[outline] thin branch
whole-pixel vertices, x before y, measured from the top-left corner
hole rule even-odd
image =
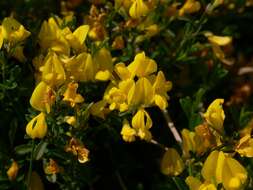
[[[168,112],[166,111],[168,110],[164,110],[162,111],[165,119],[169,128],[178,144],[182,145],[180,144],[182,144],[182,140],[180,135],[175,126],[172,120],[171,119],[171,118]]]

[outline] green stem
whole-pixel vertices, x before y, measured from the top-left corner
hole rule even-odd
[[[117,170],[115,173],[117,178],[118,178],[119,183],[122,189],[123,190],[127,190],[127,188],[119,172]]]
[[[27,183],[28,188],[30,188],[31,178],[32,172],[32,168],[33,156],[35,145],[35,141],[33,138],[32,143],[32,149],[30,157],[29,167],[28,174],[28,185]]]

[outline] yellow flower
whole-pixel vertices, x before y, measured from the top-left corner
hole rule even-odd
[[[50,158],[49,163],[48,162],[45,168],[44,167],[44,172],[49,175],[56,174],[60,172],[60,169],[58,165],[54,160]]]
[[[42,79],[45,82],[50,86],[52,87],[61,85],[62,84],[63,84],[66,79],[66,77],[64,69],[61,62],[58,57],[54,52],[49,53],[49,54],[46,59],[45,65],[43,66]]]
[[[131,6],[129,10],[129,14],[132,18],[137,19],[141,18],[142,16],[146,16],[148,14],[149,10],[147,6],[143,1],[144,0],[134,0],[134,1]]]
[[[166,109],[168,105],[167,99],[168,101],[169,97],[166,93],[172,89],[172,83],[170,81],[166,81],[166,79],[162,71],[159,71],[157,75],[153,84],[153,88],[155,92],[154,101],[157,106],[162,110]]]
[[[217,146],[218,146],[218,143],[215,136],[210,129],[206,123],[199,125],[194,128],[195,132],[194,140],[196,145],[198,145],[195,147],[198,155],[202,155],[204,153],[210,148]]]
[[[73,79],[72,80],[85,82],[88,81],[94,81],[95,77],[96,72],[97,74],[98,66],[93,61],[91,55],[87,53],[84,52],[80,54],[71,58],[67,58],[65,57],[61,59],[64,64],[68,77],[69,78]]]
[[[175,176],[179,175],[184,169],[184,164],[180,156],[176,150],[176,149],[173,148],[169,148],[165,153],[162,159],[161,164],[161,172],[166,175]]]
[[[99,70],[96,74],[95,79],[103,81],[109,80],[110,79],[111,73],[113,70],[113,64],[111,55],[110,51],[105,48],[102,48],[94,55],[93,60],[94,64],[98,66],[98,70]]]
[[[146,57],[144,52],[141,52],[136,55],[133,62],[127,66],[128,70],[132,73],[131,74],[133,78],[135,75],[139,77],[144,77],[149,75],[157,71],[157,65],[155,61],[154,60],[147,57]]]
[[[207,182],[203,183],[198,179],[192,176],[188,176],[185,181],[188,186],[189,186],[190,190],[217,190],[216,186],[214,184],[210,183]]]
[[[190,14],[193,13],[198,12],[200,10],[201,6],[201,5],[198,1],[194,0],[186,0],[186,1],[182,7],[181,9],[180,7],[179,14],[181,16],[182,16],[186,13]]]
[[[216,99],[210,104],[207,110],[204,114],[204,117],[207,122],[210,126],[216,130],[221,133],[223,133],[223,124],[225,117],[224,111],[223,110],[222,105],[224,102],[224,100],[222,99]]]
[[[140,108],[137,112],[132,119],[132,124],[133,128],[138,129],[150,129],[152,126],[152,121],[148,113],[142,108]]]
[[[132,142],[135,141],[136,131],[135,129],[131,128],[129,122],[126,120],[123,121],[123,126],[121,132],[122,137],[124,141],[128,142]]]
[[[70,152],[74,155],[78,157],[78,161],[81,163],[84,163],[88,161],[89,160],[88,155],[89,157],[89,150],[84,147],[81,143],[81,142],[76,139],[72,138],[69,142],[65,149],[66,152]]]
[[[83,44],[85,40],[89,30],[89,25],[83,25],[81,26],[80,26],[72,33],[68,27],[65,28],[63,33],[67,33],[65,35],[65,37],[69,43],[72,48],[79,52],[84,48]]]
[[[0,24],[0,50],[3,44],[3,40],[4,40],[3,36],[2,32],[3,34],[2,30],[2,26]]]
[[[3,38],[12,43],[16,43],[15,44],[24,40],[30,35],[30,32],[25,29],[24,26],[19,23],[19,22],[12,18],[11,17],[7,17],[6,19],[5,17],[2,23],[2,32]]]
[[[207,158],[203,166],[201,173],[203,177],[205,180],[210,182],[214,180],[216,184],[222,183],[226,190],[237,190],[242,189],[242,188],[246,181],[247,177],[247,172],[241,164],[236,160],[227,155],[226,155],[221,151],[213,151]]]
[[[65,31],[62,31],[59,27],[54,18],[49,18],[48,21],[44,21],[42,25],[38,36],[39,40],[39,43],[42,49],[46,50],[50,49],[58,53],[63,53],[61,54],[69,55],[70,51],[70,47],[68,41],[66,40],[64,35],[63,35]]]
[[[131,73],[125,65],[124,63],[117,63],[114,68],[114,70],[118,76],[121,80],[126,80],[131,78]]]
[[[122,36],[119,36],[115,37],[115,38],[112,44],[112,48],[118,50],[123,49],[125,46],[125,44],[124,40]]]
[[[118,86],[119,87],[112,87],[107,91],[106,92],[104,96],[104,99],[110,104],[109,109],[112,110],[118,109],[121,112],[123,112],[127,110],[128,108],[127,100],[128,96],[128,93],[130,89],[134,86],[134,81],[130,79],[126,80],[124,80],[119,83]]]
[[[77,94],[78,83],[74,83],[72,82],[70,83],[69,83],[67,88],[64,94],[62,95],[64,96],[63,101],[68,101],[73,108],[76,105],[74,104],[81,103],[85,100],[84,99],[80,94]]]
[[[182,137],[182,143],[183,155],[186,157],[190,157],[190,152],[195,152],[196,150],[196,144],[194,139],[195,137],[195,133],[188,130],[189,129],[184,129],[181,131]]]
[[[26,127],[26,131],[27,135],[31,137],[32,139],[39,138],[41,139],[44,138],[47,132],[47,124],[45,119],[45,115],[42,111],[40,114],[35,117],[28,123]]]
[[[74,116],[65,116],[64,119],[64,121],[70,125],[75,126],[76,122],[76,117]]]
[[[225,55],[222,49],[220,48],[223,46],[227,46],[231,44],[232,42],[232,37],[228,36],[218,36],[214,35],[210,32],[206,32],[204,35],[207,37],[209,42],[211,43],[213,51],[216,57],[224,63],[227,64],[231,64],[231,61],[229,61],[225,59]]]
[[[152,121],[148,113],[142,108],[141,107],[133,117],[132,120],[132,126],[136,131],[138,136],[142,139],[148,141],[150,141],[152,137],[151,132],[150,134],[149,130],[152,126]]]
[[[128,104],[131,105],[136,106],[142,104],[145,106],[149,106],[153,103],[155,92],[154,94],[154,90],[152,86],[152,85],[148,79],[144,77],[142,77],[137,81],[135,85],[133,85],[129,91],[128,96]]]
[[[19,167],[17,162],[15,161],[13,161],[10,167],[7,171],[7,175],[9,180],[11,181],[15,180],[18,173]]]
[[[42,80],[36,87],[34,90],[32,95],[30,99],[30,103],[32,107],[39,111],[44,112],[44,111],[48,113],[50,112],[51,106],[54,102],[55,100],[55,96],[53,91],[51,87],[44,82]]]
[[[246,135],[240,139],[238,144],[235,149],[235,151],[239,153],[241,156],[252,157],[253,157],[253,139],[250,134],[248,134]]]

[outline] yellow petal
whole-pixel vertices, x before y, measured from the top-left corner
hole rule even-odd
[[[27,124],[26,128],[26,132],[32,139],[39,138],[41,139],[44,138],[47,132],[47,124],[45,119],[45,115],[42,111],[40,114],[35,117]]]
[[[123,121],[123,126],[121,132],[122,137],[124,141],[129,142],[133,142],[135,139],[136,132],[135,129],[131,128],[128,121],[126,120]]]
[[[184,164],[180,156],[177,151],[173,148],[169,148],[165,153],[162,159],[161,164],[161,172],[166,175],[170,175],[175,176],[179,175],[184,169]]]
[[[140,108],[137,113],[136,113],[132,119],[132,124],[133,128],[138,129],[142,129],[140,128],[147,129],[148,129],[152,127],[152,121],[149,115],[144,109]]]
[[[134,1],[129,10],[129,14],[132,18],[137,19],[141,17],[146,15],[148,12],[149,11],[147,5],[142,1],[144,0],[134,0]]]
[[[183,154],[185,157],[190,157],[190,151],[193,152],[197,151],[196,150],[196,144],[194,140],[195,136],[195,133],[188,130],[188,129],[184,129],[181,131],[182,137],[182,142],[183,140],[182,144]]]
[[[222,182],[222,176],[223,168],[224,164],[225,156],[223,152],[216,151],[212,151],[204,163],[203,167],[201,171],[201,173],[204,179],[208,181],[213,181],[214,179],[217,184],[218,184]]]
[[[117,64],[116,64],[114,69],[117,74],[120,78],[121,80],[125,80],[131,78],[131,73],[125,65],[124,63],[119,63]]]
[[[54,94],[50,86],[46,84],[46,83],[42,81],[36,86],[30,99],[30,103],[32,107],[39,111],[44,112],[42,111],[47,111],[48,114],[50,111],[50,107],[54,101]]]
[[[220,36],[212,35],[208,37],[208,40],[212,43],[217,44],[219,46],[225,46],[231,43],[232,42],[232,38],[228,36]]]
[[[135,105],[143,104],[147,106],[153,103],[154,97],[154,90],[150,82],[147,78],[143,77],[144,78],[140,78],[136,83],[136,85],[133,85],[129,91],[128,96],[128,104]]]
[[[0,24],[0,50],[3,44],[3,39],[4,41],[2,30],[2,26]]]
[[[80,44],[83,44],[85,40],[89,30],[89,25],[81,25],[83,26],[79,26],[73,33],[73,34],[76,38]]]
[[[222,105],[224,102],[224,100],[222,99],[216,99],[210,104],[207,110],[204,114],[204,117],[208,124],[213,128],[219,132],[222,133],[224,129],[223,128],[223,124],[225,117],[224,111],[223,110]]]
[[[130,64],[129,64],[127,68],[131,73],[132,76],[138,75],[136,76],[140,77],[144,77],[149,75],[157,71],[157,65],[155,61],[154,60],[147,57],[146,57],[144,52],[140,53],[138,53],[135,57],[134,61]]]
[[[106,71],[98,71],[95,76],[95,78],[96,80],[105,81],[109,80],[111,76],[111,74],[109,70],[104,70]]]
[[[188,186],[189,186],[190,190],[199,190],[199,189],[201,185],[202,184],[200,180],[192,176],[188,176],[185,181]]]
[[[18,163],[15,161],[13,161],[10,167],[7,171],[7,175],[9,180],[12,181],[16,179],[19,168]]]
[[[165,110],[167,108],[168,104],[168,103],[165,97],[164,97],[160,95],[155,95],[154,98],[155,103],[161,110]]]
[[[247,172],[241,164],[236,160],[232,158],[228,157],[227,157],[225,161],[224,167],[223,178],[223,184],[226,190],[237,190],[244,189],[242,188],[245,183],[247,179]]]

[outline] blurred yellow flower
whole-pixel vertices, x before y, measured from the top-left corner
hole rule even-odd
[[[216,99],[210,104],[207,110],[204,114],[204,117],[207,122],[212,128],[216,130],[220,133],[223,133],[224,129],[223,127],[223,123],[225,118],[225,115],[223,110],[222,105],[224,102],[224,100],[222,99]]]
[[[129,14],[132,18],[137,19],[141,18],[142,16],[146,16],[148,14],[149,10],[147,6],[143,0],[133,0],[133,2],[129,10]]]
[[[232,37],[228,36],[217,36],[211,33],[212,32],[207,32],[203,35],[205,35],[210,43],[211,43],[213,51],[216,57],[224,63],[229,65],[234,62],[232,62],[226,59],[225,55],[222,49],[220,48],[223,46],[227,46],[231,44],[232,42]]]
[[[198,179],[197,178],[192,176],[188,176],[185,181],[188,186],[189,186],[190,190],[217,190],[216,186],[214,184],[207,182],[203,183]]]
[[[165,153],[163,156],[161,163],[161,172],[166,175],[175,176],[181,174],[184,169],[184,165],[183,161],[178,153],[176,149],[172,148],[169,148]]]
[[[182,16],[185,14],[189,14],[197,12],[200,10],[201,6],[200,2],[195,0],[186,0],[186,1],[182,7],[181,7],[179,11],[179,15]]]
[[[63,101],[66,101],[70,103],[71,107],[74,107],[77,103],[81,103],[85,100],[84,99],[81,95],[77,93],[78,83],[70,82],[72,83],[69,83],[67,88],[63,95],[64,96]]]
[[[7,40],[7,41],[15,44],[24,40],[29,36],[30,36],[30,32],[25,29],[23,25],[22,25],[17,21],[14,19],[10,17],[5,17],[2,23],[2,32],[3,38]]]
[[[0,24],[0,50],[3,44],[3,40],[4,40],[3,36],[2,32],[3,34],[2,30],[2,26]]]
[[[28,123],[26,127],[26,131],[27,135],[31,137],[33,139],[37,138],[41,139],[44,138],[47,133],[47,124],[45,118],[45,114],[42,112],[36,116]]]
[[[50,158],[49,162],[47,163],[44,169],[44,172],[49,175],[56,174],[60,172],[60,169],[58,165],[54,160]]]
[[[65,122],[72,126],[75,126],[76,122],[76,117],[74,116],[65,116],[64,119]]]
[[[18,173],[19,167],[17,162],[15,161],[13,161],[11,165],[7,171],[7,175],[9,180],[11,181],[15,180]]]

